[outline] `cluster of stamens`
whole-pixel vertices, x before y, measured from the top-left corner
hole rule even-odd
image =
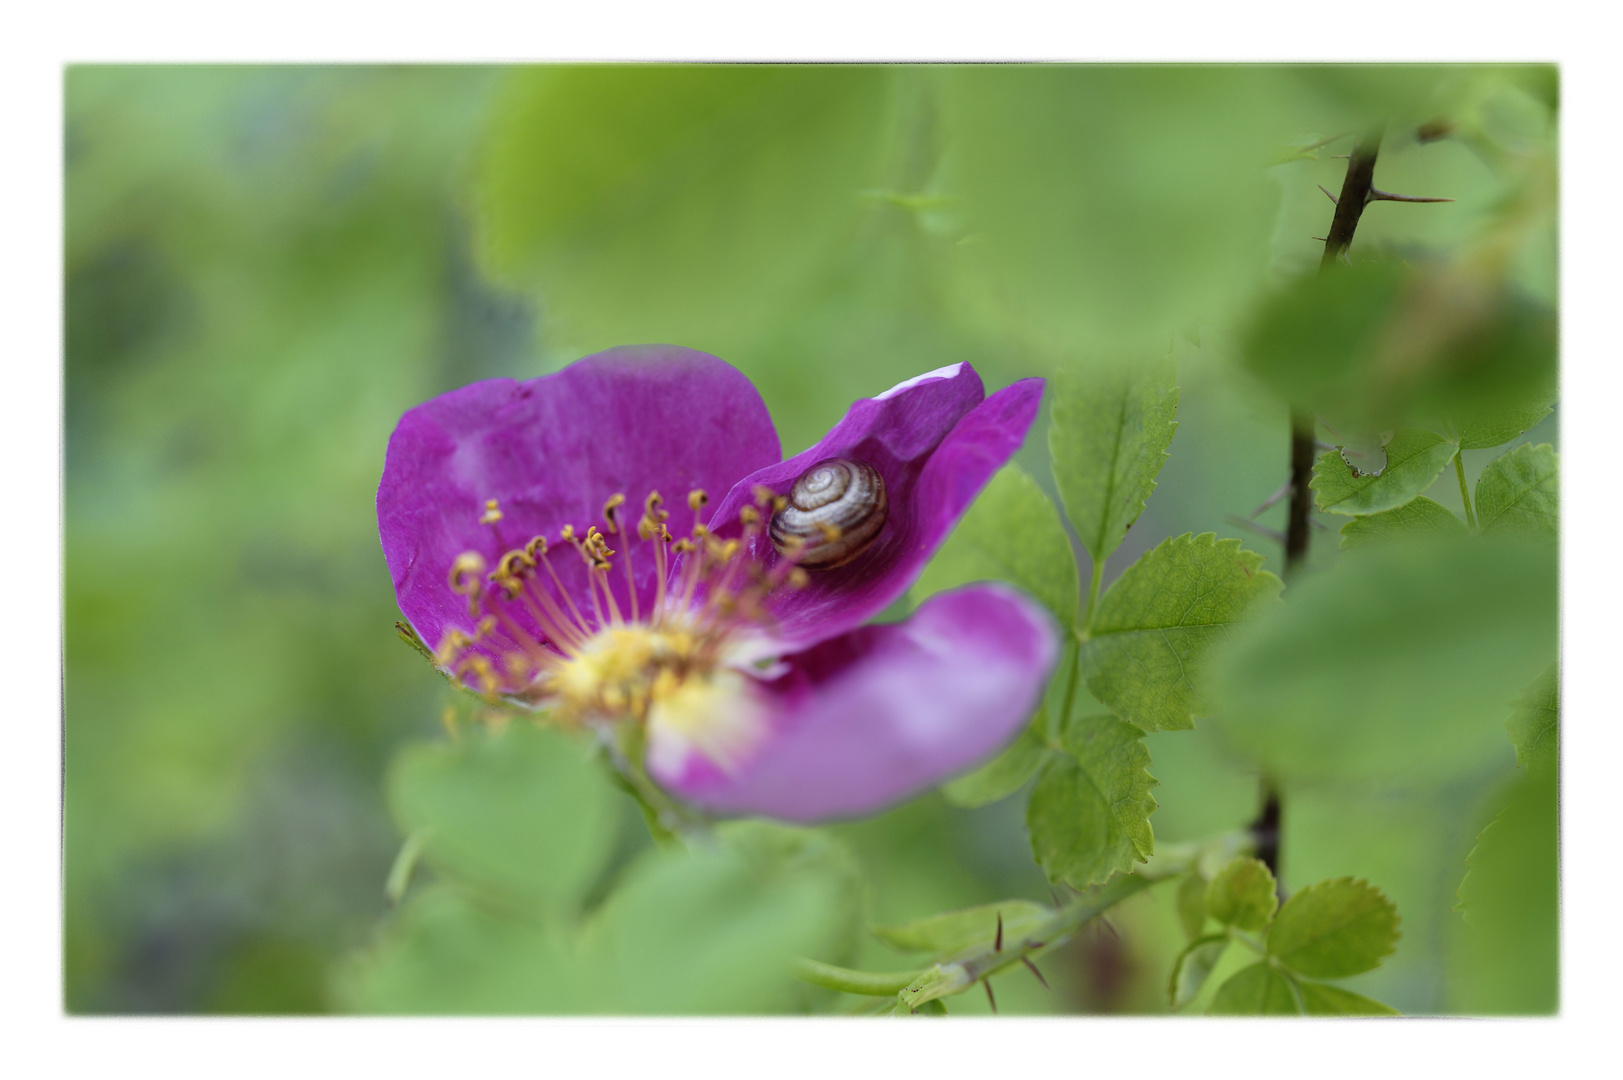
[[[708,499],[702,489],[689,492],[686,501],[695,521],[687,536],[673,537],[660,493],[649,492],[634,526],[624,520],[625,494],[613,494],[602,507],[602,527],[593,524],[582,533],[567,524],[553,540],[541,535],[505,551],[492,568],[479,552],[465,551],[454,560],[448,576],[451,589],[466,599],[473,632],[453,628],[444,635],[435,654],[438,664],[494,701],[500,698],[528,705],[548,704],[560,720],[571,723],[628,716],[645,721],[651,706],[709,678],[725,663],[727,646],[741,629],[771,628],[768,599],[781,588],[800,588],[808,581],[794,545],[769,564],[755,554],[771,514],[784,508],[784,498],[759,485],[738,517],[738,535],[723,539],[698,518]],[[570,548],[584,565],[589,611],[575,603],[553,557]],[[651,610],[642,610],[632,563],[638,548],[649,548],[655,572]],[[480,518],[503,546],[501,505],[492,498]],[[623,565],[623,599],[616,591],[616,561]]]

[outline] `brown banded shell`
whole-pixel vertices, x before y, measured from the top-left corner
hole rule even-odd
[[[883,478],[872,466],[860,461],[836,458],[819,461],[799,477],[786,498],[788,505],[772,516],[769,528],[772,543],[779,554],[792,555],[799,540],[798,564],[809,569],[826,569],[843,565],[860,555],[877,538],[887,518],[888,504]]]

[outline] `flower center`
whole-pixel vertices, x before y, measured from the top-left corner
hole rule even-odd
[[[730,662],[741,637],[771,623],[766,600],[779,589],[801,587],[807,579],[795,549],[768,566],[749,554],[767,516],[786,505],[775,492],[761,486],[739,515],[740,537],[722,540],[698,516],[708,500],[703,491],[690,492],[686,501],[695,519],[688,537],[673,538],[659,492],[649,493],[634,528],[623,520],[624,494],[614,494],[603,504],[603,523],[580,533],[567,524],[554,540],[541,535],[503,553],[492,570],[483,555],[469,550],[454,560],[449,577],[451,589],[466,598],[474,631],[448,630],[435,655],[444,669],[479,688],[487,696],[534,706],[547,705],[562,723],[580,724],[628,718],[697,735],[706,715],[717,712],[719,698],[740,698],[745,679]],[[585,567],[585,594],[568,589],[556,560],[571,549]],[[480,522],[492,528],[501,548],[503,512],[495,499],[487,502]],[[646,581],[640,596],[633,563],[644,558],[653,562],[652,598]],[[728,747],[719,744],[706,749],[719,762],[728,755]]]

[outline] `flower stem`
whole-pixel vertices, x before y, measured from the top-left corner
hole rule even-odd
[[[1476,531],[1477,525],[1462,463],[1462,451],[1457,451],[1453,460],[1468,526],[1472,532]]]

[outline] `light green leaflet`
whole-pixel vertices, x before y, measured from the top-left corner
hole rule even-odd
[[[1150,791],[1156,782],[1146,769],[1151,761],[1140,730],[1108,714],[1076,717],[1064,732],[1065,755],[1055,755],[1044,766],[1028,804],[1027,823],[1035,857],[1053,882],[1065,881],[1079,888],[1106,881],[1112,873],[1128,871],[1152,853],[1154,840],[1148,817],[1156,807]]]
[[[1004,580],[1026,591],[1045,606],[1066,629],[1075,624],[1079,594],[1078,578],[1072,546],[1054,504],[1030,476],[1012,464],[997,472],[923,572],[914,590],[916,599],[975,581]]]
[[[1424,496],[1420,496],[1405,505],[1375,514],[1352,518],[1339,530],[1341,550],[1350,550],[1373,544],[1408,538],[1452,534],[1464,535],[1467,531],[1465,524],[1453,513],[1438,503]]]
[[[1208,884],[1204,899],[1206,911],[1220,923],[1248,931],[1261,930],[1273,915],[1278,903],[1274,876],[1263,862],[1253,857],[1241,856],[1230,861]]]
[[[1048,439],[1054,474],[1068,517],[1087,552],[1098,565],[1117,547],[1156,486],[1155,476],[1169,456],[1165,451],[1178,424],[1174,418],[1178,399],[1175,363],[1170,356],[1136,364],[1099,361],[1083,367],[1061,369],[1051,384],[1053,417]]]
[[[394,815],[405,833],[426,836],[425,860],[441,874],[512,899],[567,908],[579,901],[610,855],[619,802],[577,744],[555,732],[518,721],[496,736],[472,729],[455,745],[415,743],[398,756],[390,773],[389,796]]]
[[[1241,970],[1227,980],[1218,990],[1208,1011],[1213,1015],[1299,1015],[1301,1010],[1291,983],[1287,976],[1273,968],[1265,961],[1260,961]]]
[[[1541,767],[1554,764],[1558,749],[1559,692],[1557,664],[1552,664],[1517,701],[1510,716],[1505,721],[1507,731],[1514,745],[1518,763],[1526,768]]]
[[[1341,978],[1374,969],[1394,949],[1399,936],[1397,908],[1380,891],[1361,879],[1341,878],[1318,883],[1295,894],[1277,913],[1266,942],[1268,955],[1300,975],[1321,978]]]
[[[1386,464],[1378,475],[1366,474],[1356,475],[1337,450],[1328,451],[1315,463],[1311,485],[1318,510],[1350,515],[1371,514],[1403,505],[1428,489],[1449,463],[1457,449],[1454,443],[1435,433],[1419,429],[1405,429],[1397,432],[1386,446]]]
[[[1558,532],[1559,506],[1558,457],[1551,445],[1520,446],[1494,459],[1483,472],[1476,486],[1475,502],[1480,531],[1486,533],[1498,530],[1522,530],[1556,536]]]
[[[1279,578],[1261,569],[1261,555],[1242,549],[1238,540],[1219,540],[1211,533],[1167,539],[1128,568],[1100,600],[1081,659],[1083,674],[1092,693],[1119,716],[1147,731],[1193,728],[1195,715],[1205,710],[1196,682],[1207,651],[1256,604],[1276,598],[1283,586]]]
[[[1212,935],[1195,940],[1180,953],[1175,962],[1169,985],[1169,1002],[1174,1010],[1182,1009],[1197,997],[1229,944],[1229,939],[1223,935]]]

